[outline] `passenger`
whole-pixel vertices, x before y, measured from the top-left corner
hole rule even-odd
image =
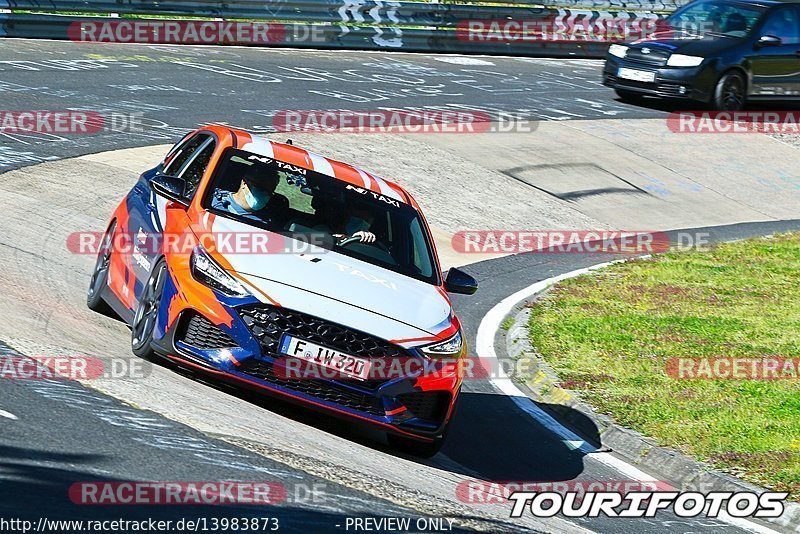
[[[255,214],[266,207],[278,184],[279,178],[277,171],[270,168],[252,166],[245,171],[237,191],[233,192],[224,189],[218,188],[213,192],[212,207],[250,218],[263,221],[264,217]]]

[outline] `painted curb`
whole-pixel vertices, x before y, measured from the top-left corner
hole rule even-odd
[[[656,441],[639,433],[616,424],[611,417],[596,413],[592,407],[581,401],[577,393],[560,387],[558,376],[537,352],[528,339],[527,328],[531,313],[530,305],[549,291],[549,287],[516,304],[517,312],[511,316],[511,323],[505,336],[505,343],[499,344],[513,360],[525,357],[531,362],[532,379],[523,383],[515,379],[515,384],[534,401],[549,404],[552,411],[556,412],[560,419],[584,436],[599,435],[603,446],[607,447],[633,465],[660,475],[680,488],[695,488],[701,491],[747,491],[760,493],[768,490],[741,480],[733,476],[717,470],[707,464],[692,459],[675,450],[658,446]],[[786,532],[800,532],[800,504],[787,501],[783,515],[779,518],[760,518]],[[577,411],[585,417],[574,417]]]

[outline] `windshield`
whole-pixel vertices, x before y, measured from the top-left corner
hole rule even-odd
[[[358,259],[428,283],[438,284],[438,276],[426,227],[415,209],[400,201],[301,167],[236,149],[228,149],[224,155],[203,201],[203,206],[218,215],[238,220]]]
[[[667,26],[673,30],[694,35],[701,35],[710,34],[737,38],[744,37],[749,33],[766,9],[762,6],[744,5],[718,1],[704,1],[690,4],[670,16],[666,20]]]

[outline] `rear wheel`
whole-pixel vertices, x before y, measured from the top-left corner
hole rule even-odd
[[[132,352],[137,356],[148,359],[154,357],[155,353],[152,349],[153,334],[161,304],[164,287],[167,275],[167,267],[165,262],[162,258],[154,267],[146,283],[135,313],[131,328],[131,344]]]
[[[113,221],[109,226],[104,235],[99,249],[94,269],[87,292],[87,307],[93,311],[107,315],[113,312],[110,307],[103,299],[102,293],[106,286],[108,281],[108,275],[112,249],[113,236],[116,226],[116,221]]]
[[[734,111],[740,110],[744,107],[746,100],[746,84],[743,76],[737,72],[728,72],[723,75],[718,82],[715,88],[711,103],[715,110]]]

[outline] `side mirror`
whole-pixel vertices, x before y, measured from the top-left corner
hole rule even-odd
[[[183,195],[186,187],[186,183],[184,179],[172,176],[160,174],[153,177],[149,182],[151,188],[156,194],[183,206],[188,207],[189,203],[188,199]]]
[[[444,287],[447,292],[454,293],[472,295],[478,290],[478,284],[474,277],[454,267],[448,270],[445,278]]]
[[[778,37],[771,35],[765,35],[760,37],[756,43],[756,48],[760,48],[770,46],[780,46],[782,43],[782,39]]]

